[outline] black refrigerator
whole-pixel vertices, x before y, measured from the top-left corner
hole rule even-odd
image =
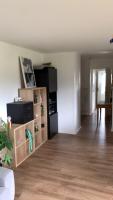
[[[48,127],[48,139],[51,139],[54,135],[58,133],[58,120],[57,103],[57,69],[53,67],[45,67],[42,69],[34,69],[35,76],[36,82],[36,86],[39,87],[46,87],[47,89],[47,111]]]

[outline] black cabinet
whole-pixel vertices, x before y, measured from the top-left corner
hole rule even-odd
[[[41,87],[45,86],[44,87],[46,86],[49,92],[49,93],[57,91],[57,70],[53,67],[46,67],[44,68],[39,70],[38,68],[38,70],[36,69],[34,70],[36,81],[36,85]]]
[[[48,83],[49,93],[57,91],[57,70],[54,68],[52,68],[48,70]]]
[[[47,105],[48,123],[48,138],[51,139],[57,132],[58,134],[58,121],[57,104],[57,70],[53,67],[45,67],[42,69],[36,69],[34,70],[36,81],[36,86],[39,87],[47,87]]]
[[[19,124],[27,123],[28,122],[32,120],[33,120],[33,102],[29,102],[19,101],[20,102],[16,102],[8,103],[7,106],[7,116],[10,116],[11,118],[12,123]]]
[[[50,133],[49,137],[52,138],[54,134],[55,135],[57,132],[58,134],[58,122],[57,124],[58,118],[58,113],[55,113],[51,115],[50,114],[49,119],[50,130],[49,135]]]

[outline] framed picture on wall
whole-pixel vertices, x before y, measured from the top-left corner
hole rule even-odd
[[[20,57],[20,61],[22,73],[24,82],[25,88],[29,88],[36,87],[36,84],[34,72],[32,64],[32,61],[30,59],[22,57]]]

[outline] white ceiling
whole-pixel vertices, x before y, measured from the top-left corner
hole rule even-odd
[[[109,41],[113,35],[113,0],[0,0],[0,40],[12,43],[18,45],[41,51],[47,52],[66,51],[78,51],[84,53],[97,53],[103,51],[108,51],[113,50],[113,44],[110,45]]]

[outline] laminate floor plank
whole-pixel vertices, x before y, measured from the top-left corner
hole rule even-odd
[[[113,133],[111,133],[111,120],[108,118],[104,124],[104,118],[101,119],[101,122],[97,130],[96,126],[96,114],[90,117],[86,117],[82,119],[82,127],[77,135],[65,134],[59,134],[45,144],[29,158],[20,166],[15,170],[16,191],[16,195],[15,200],[113,200]]]

